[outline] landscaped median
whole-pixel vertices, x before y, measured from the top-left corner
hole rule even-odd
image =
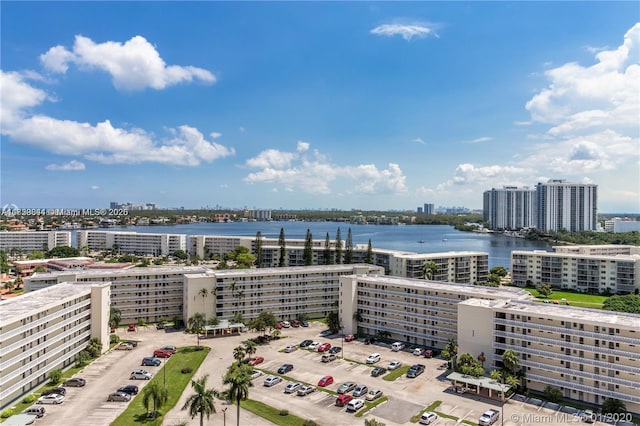
[[[391,371],[382,377],[386,381],[394,381],[400,377],[406,374],[410,368],[410,366],[403,366]]]
[[[360,410],[353,415],[356,417],[361,417],[377,406],[388,401],[388,397],[387,396],[383,396],[376,400],[371,402],[365,401],[365,406]]]
[[[161,416],[154,418],[147,418],[147,408],[143,405],[144,393],[144,388],[129,404],[127,408],[110,426],[127,426],[138,423],[153,426],[158,426],[162,425],[163,415],[172,409],[178,401],[180,397],[211,349],[207,347],[184,347],[178,349],[178,351],[167,360],[164,365],[146,386],[148,386],[155,381],[162,386],[166,386],[168,393],[168,400],[158,410]],[[154,410],[152,401],[150,405],[150,410]]]
[[[443,402],[438,400],[434,402],[419,412],[410,419],[410,423],[417,423],[424,412],[432,412],[436,414],[440,417],[453,420],[457,422],[460,421],[459,417],[457,417],[437,411],[437,409]],[[467,420],[461,420],[461,421],[463,423],[472,426],[476,426],[478,422],[474,422]]]
[[[313,422],[291,414],[286,410],[281,410],[255,400],[248,399],[241,402],[241,406],[242,408],[279,426],[303,426],[312,424],[316,424]]]

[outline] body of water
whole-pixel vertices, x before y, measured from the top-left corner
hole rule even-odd
[[[331,222],[234,222],[230,223],[199,223],[168,226],[133,226],[125,228],[101,228],[102,231],[128,231],[146,233],[173,233],[191,235],[226,235],[254,237],[259,230],[264,238],[278,238],[282,227],[286,238],[297,239],[304,239],[309,228],[315,241],[320,240],[324,241],[328,231],[330,240],[335,240],[337,229],[340,228],[342,241],[346,240],[348,229],[351,228],[353,244],[367,244],[370,239],[374,248],[400,250],[421,253],[429,253],[453,251],[476,251],[489,253],[489,267],[500,266],[510,268],[511,251],[541,249],[550,250],[551,246],[544,242],[534,241],[494,234],[485,234],[459,231],[448,225],[365,225]],[[72,240],[75,244],[75,234]]]

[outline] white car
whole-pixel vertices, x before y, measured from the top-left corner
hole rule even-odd
[[[316,389],[314,386],[306,385],[308,386],[303,386],[298,389],[297,394],[299,396],[305,396],[316,391]]]
[[[261,371],[257,370],[253,370],[251,377],[252,380],[257,378],[261,376],[263,373]]]
[[[284,393],[293,393],[297,392],[300,387],[301,389],[302,383],[297,382],[293,382],[288,384],[287,385],[284,390]]]
[[[283,379],[279,376],[269,376],[265,378],[264,382],[264,386],[266,387],[270,387],[275,385],[281,382],[282,380]]]
[[[425,351],[425,349],[421,348],[415,348],[412,353],[416,356],[420,356],[424,355]]]
[[[40,404],[60,404],[64,401],[65,397],[65,396],[58,394],[48,394],[50,395],[43,396],[39,398],[38,397],[37,403]]]
[[[372,353],[367,357],[366,362],[368,364],[372,364],[380,361],[381,357],[379,353]]]
[[[420,418],[419,423],[425,425],[427,425],[431,424],[437,420],[438,418],[437,414],[436,414],[432,412],[425,412]]]
[[[284,352],[286,353],[290,353],[298,349],[298,347],[294,345],[289,345],[285,347]]]
[[[395,360],[391,362],[387,368],[389,370],[394,370],[400,367],[403,364],[399,361]]]
[[[364,404],[365,403],[363,399],[352,399],[347,405],[346,411],[349,412],[355,412],[362,408]]]
[[[307,346],[307,349],[312,350],[317,350],[318,346],[320,346],[321,343],[319,342],[314,342]]]
[[[152,374],[149,372],[145,370],[135,370],[133,371],[132,371],[130,376],[130,380],[149,380],[152,378]]]

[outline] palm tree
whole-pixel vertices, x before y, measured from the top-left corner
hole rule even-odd
[[[216,413],[216,409],[214,403],[214,398],[219,396],[219,394],[214,388],[206,389],[206,383],[208,378],[208,374],[201,377],[200,379],[191,381],[191,385],[195,393],[189,396],[181,410],[188,410],[192,419],[199,415],[200,417],[200,426],[204,426],[204,415],[209,420],[210,415]]]
[[[199,337],[206,323],[205,317],[202,313],[196,312],[193,316],[188,319],[188,326],[192,332],[196,333],[197,337],[197,344],[198,348],[200,347],[199,342]]]
[[[257,351],[257,343],[251,340],[247,340],[245,343],[245,353],[250,357],[256,353]]]
[[[242,346],[237,346],[233,351],[233,356],[235,360],[239,363],[243,360],[246,354],[246,348]]]
[[[206,288],[202,288],[198,291],[198,295],[200,295],[203,299],[203,309],[205,317],[206,320],[206,312],[205,299],[208,295],[209,293],[207,289]]]
[[[502,362],[504,366],[507,370],[513,374],[515,374],[518,367],[518,356],[513,350],[509,349],[504,352],[503,355]]]
[[[153,410],[152,417],[158,417],[159,414],[158,411],[167,401],[169,396],[167,388],[163,386],[157,381],[153,381],[143,388],[143,403],[148,413],[149,411],[149,405],[153,403]]]
[[[117,328],[119,325],[121,321],[121,311],[117,308],[115,306],[111,306],[110,308],[109,325],[110,327]]]
[[[477,358],[478,360],[481,364],[484,369],[484,363],[486,360],[486,356],[485,358],[484,352],[481,352],[478,356]]]
[[[237,407],[237,425],[239,426],[240,422],[240,404],[242,400],[246,400],[249,395],[249,387],[253,386],[250,375],[247,370],[242,368],[231,373],[225,376],[223,383],[230,386],[227,391],[230,400],[236,403]]]
[[[432,261],[425,261],[421,268],[421,277],[426,280],[430,280],[434,279],[435,276],[438,271],[438,267],[436,263]]]

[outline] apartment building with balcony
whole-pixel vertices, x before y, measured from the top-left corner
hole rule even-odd
[[[494,188],[483,193],[483,215],[484,221],[488,222],[490,229],[499,230],[517,230],[534,227],[536,223],[536,191],[527,187],[520,188],[513,186],[506,186],[500,189]]]
[[[582,245],[556,246],[552,247],[553,251],[557,253],[564,253],[588,255],[608,255],[612,256],[619,255],[640,255],[640,246],[609,244],[607,245]]]
[[[605,246],[601,249],[594,248],[590,250],[585,246],[581,246],[587,254],[572,252],[572,248],[562,249],[558,252],[550,252],[538,250],[530,251],[512,251],[511,258],[511,271],[512,283],[517,286],[531,285],[536,286],[545,283],[551,284],[553,288],[574,290],[586,293],[597,294],[633,294],[640,291],[640,255],[606,254],[590,254],[601,252],[605,253],[609,251],[614,252],[618,249]]]
[[[640,319],[640,315],[572,307],[542,304],[529,301],[469,299],[458,304],[458,324],[457,339],[460,353],[478,354],[484,352],[486,359],[485,364],[497,368],[502,368],[502,356],[506,350],[512,350],[518,355],[520,368],[524,376],[522,383],[526,389],[542,393],[548,385],[562,390],[563,397],[600,406],[606,398],[613,398],[623,401],[629,411],[640,414]]]
[[[143,233],[131,232],[115,232],[91,230],[77,231],[76,238],[76,247],[81,248],[86,247],[90,250],[97,251],[116,249],[122,253],[141,255],[162,256],[167,256],[172,254],[179,250],[186,251],[186,234],[180,234]]]
[[[109,348],[109,330],[108,326],[110,295],[110,282],[98,283],[87,282],[83,283],[66,282],[35,292],[29,292],[20,297],[0,301],[0,378],[0,410],[4,410],[28,393],[47,382],[49,372],[57,368],[66,369],[74,364],[77,356],[87,345],[91,338],[97,338],[102,344],[103,352]]]
[[[254,239],[253,237],[228,236],[206,235],[198,235],[196,236],[188,236],[188,252],[191,257],[197,256],[201,259],[209,258],[213,256],[217,256],[221,258],[226,254],[230,253],[238,247],[245,247],[251,251]]]
[[[588,230],[597,230],[597,192],[598,186],[594,184],[587,184],[571,183],[556,178],[536,185],[536,228],[545,231],[555,231],[566,230],[572,232],[576,232]]]
[[[389,274],[395,276],[411,278],[422,278],[423,264],[433,262],[436,266],[431,279],[435,281],[439,281],[468,284],[481,284],[486,283],[489,274],[488,261],[488,254],[481,252],[462,251],[458,252],[424,253],[420,254],[414,253],[404,253],[400,252],[392,253],[389,264]]]
[[[379,275],[353,275],[340,278],[339,314],[346,333],[354,333],[358,332],[370,335],[388,334],[390,339],[428,347],[442,349],[450,339],[456,339],[458,331],[458,316],[457,307],[459,303],[470,298],[497,299],[530,299],[530,294],[521,289],[488,287],[413,279]]]
[[[17,250],[24,255],[34,251],[48,251],[59,246],[71,246],[71,231],[0,231],[0,249],[9,252],[12,250]]]

